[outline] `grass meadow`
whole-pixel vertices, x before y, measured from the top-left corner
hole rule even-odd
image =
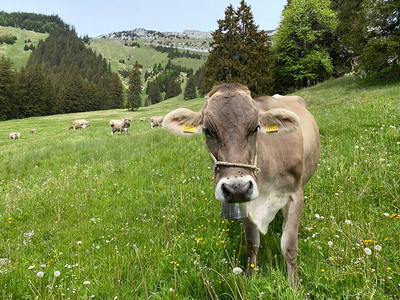
[[[305,98],[320,127],[322,150],[319,166],[313,178],[305,189],[305,203],[299,236],[299,251],[298,260],[301,288],[297,291],[290,289],[286,277],[286,264],[279,250],[282,218],[279,214],[271,225],[268,234],[262,238],[259,256],[259,270],[253,278],[232,274],[233,267],[245,267],[246,257],[244,235],[240,221],[227,221],[220,218],[220,204],[214,198],[214,186],[210,160],[201,135],[189,138],[173,136],[160,128],[150,130],[149,121],[140,124],[137,119],[143,116],[162,115],[177,107],[201,108],[204,99],[185,101],[179,97],[133,112],[114,110],[61,115],[0,122],[0,294],[3,299],[278,299],[400,299],[400,82],[367,82],[345,77],[296,92]],[[125,116],[134,116],[128,136],[110,135],[108,120]],[[67,130],[72,121],[81,117],[93,123],[87,130]],[[21,131],[21,140],[8,140],[8,132]],[[37,129],[37,135],[28,134],[33,127]]]

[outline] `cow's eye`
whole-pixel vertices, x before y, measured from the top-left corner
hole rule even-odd
[[[257,133],[260,129],[260,125],[257,125],[256,129],[255,127],[254,133]]]
[[[207,128],[203,128],[203,130],[204,134],[210,137],[214,136],[213,135],[209,129]]]

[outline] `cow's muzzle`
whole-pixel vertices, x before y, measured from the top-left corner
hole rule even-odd
[[[231,178],[221,178],[217,184],[215,190],[215,195],[216,199],[224,203],[241,203],[250,201],[258,197],[258,190],[257,185],[255,181],[252,176],[248,175],[243,177]]]

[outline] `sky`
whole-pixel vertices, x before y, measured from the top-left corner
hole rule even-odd
[[[148,30],[181,32],[187,30],[213,31],[218,28],[217,20],[224,19],[226,7],[231,3],[235,9],[239,6],[240,0],[199,0],[195,1],[189,0],[115,0],[109,1],[97,0],[0,0],[0,10],[8,12],[31,12],[49,15],[56,14],[66,23],[75,27],[78,36],[88,35],[90,37],[96,37],[100,35],[119,31],[130,30],[137,28],[143,28]],[[255,22],[259,29],[268,30],[276,29],[279,25],[283,8],[288,0],[247,0],[246,2],[251,8]]]

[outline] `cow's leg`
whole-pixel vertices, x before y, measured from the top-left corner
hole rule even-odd
[[[281,247],[282,253],[287,263],[288,275],[289,281],[292,288],[297,288],[299,284],[298,277],[297,261],[298,245],[298,233],[300,222],[302,212],[304,204],[303,195],[303,190],[299,189],[296,193],[291,196],[287,205],[283,209],[284,222],[283,225],[283,231],[281,241]]]
[[[257,226],[250,222],[248,218],[244,218],[246,219],[243,219],[243,223],[245,232],[246,243],[247,253],[247,262],[246,273],[249,277],[250,276],[252,275],[254,270],[257,266],[257,253],[259,248],[260,242],[260,234],[258,230]]]

